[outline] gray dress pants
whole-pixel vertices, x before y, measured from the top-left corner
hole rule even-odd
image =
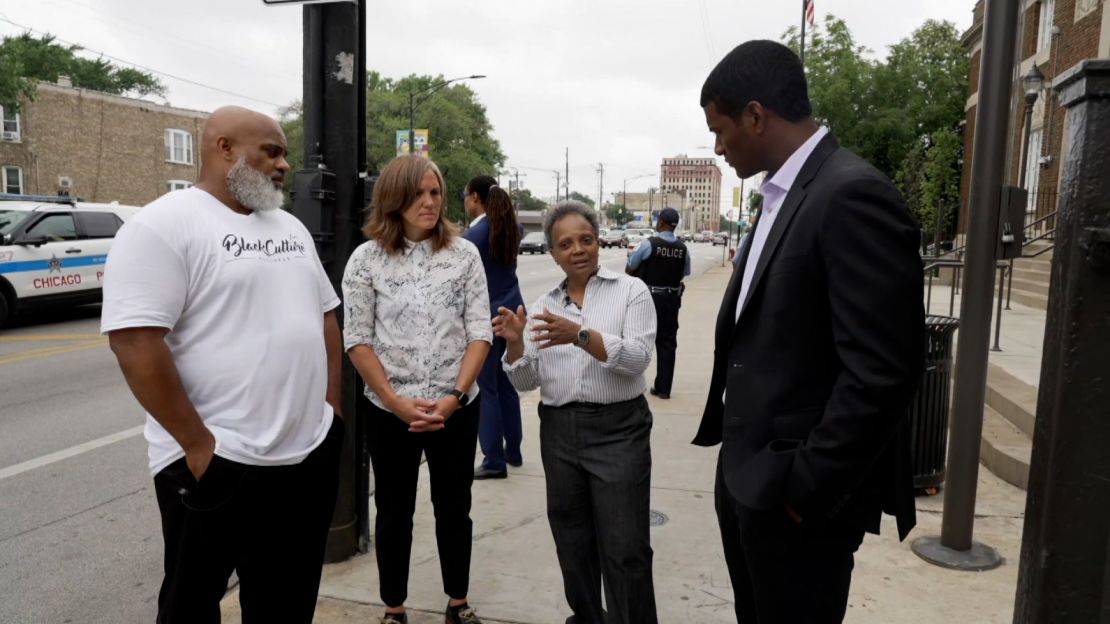
[[[652,415],[643,396],[622,403],[606,404],[574,403],[556,407],[539,405],[541,453],[546,476],[548,518],[556,546],[566,597],[575,616],[567,621],[577,624],[653,624],[657,622],[652,572],[652,551],[649,534],[649,509],[651,464],[650,441]],[[602,579],[604,583],[606,615],[602,611]]]

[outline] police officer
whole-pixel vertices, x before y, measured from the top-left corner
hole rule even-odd
[[[672,208],[664,208],[660,213],[655,228],[659,235],[644,240],[629,257],[626,273],[639,277],[647,284],[652,295],[657,315],[658,328],[656,336],[657,366],[656,378],[650,390],[651,394],[667,400],[670,396],[674,371],[677,342],[678,318],[683,287],[682,280],[692,272],[689,251],[685,244],[678,240],[674,232],[679,222],[679,212]]]

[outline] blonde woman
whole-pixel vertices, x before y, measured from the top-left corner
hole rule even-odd
[[[374,189],[371,215],[363,231],[369,239],[350,256],[342,284],[345,304],[345,349],[366,385],[365,393],[373,405],[370,421],[370,454],[375,475],[376,547],[381,597],[387,609],[381,623],[406,623],[405,607],[419,466],[422,453],[428,461],[444,592],[449,599],[445,617],[446,624],[481,624],[467,600],[472,538],[471,491],[480,409],[476,380],[492,341],[486,277],[478,250],[444,217],[445,182],[433,161],[413,154],[395,158],[383,169]]]

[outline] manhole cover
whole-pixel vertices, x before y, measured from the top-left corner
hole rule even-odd
[[[666,515],[661,512],[654,510],[650,510],[649,515],[649,525],[653,527],[661,526],[667,523],[669,519]]]

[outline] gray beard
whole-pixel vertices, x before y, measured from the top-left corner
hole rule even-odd
[[[229,171],[226,177],[227,188],[233,198],[243,206],[253,211],[270,211],[280,208],[285,200],[282,190],[274,187],[273,182],[268,176],[247,164],[245,156],[241,156]]]

